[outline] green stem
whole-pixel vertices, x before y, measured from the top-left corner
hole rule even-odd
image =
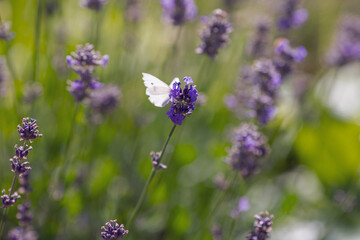
[[[156,173],[157,168],[153,167],[152,171],[146,182],[139,199],[136,205],[135,209],[132,214],[126,225],[127,228],[130,229],[136,216],[138,213],[143,203],[149,186]],[[158,163],[160,163],[168,144],[171,137],[176,127],[176,124],[174,124],[166,140],[160,153],[160,155],[158,159]]]
[[[229,240],[233,239],[232,236],[234,233],[235,227],[237,220],[238,219],[232,218],[231,223],[231,225],[229,233],[229,239],[228,237]]]
[[[34,45],[33,64],[33,70],[32,81],[36,81],[37,79],[38,58],[39,54],[40,42],[40,33],[41,27],[42,9],[42,0],[38,0],[37,3],[37,13],[35,22],[35,26]]]

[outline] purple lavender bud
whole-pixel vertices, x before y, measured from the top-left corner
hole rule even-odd
[[[273,58],[273,64],[275,65],[276,69],[282,76],[286,76],[288,74],[292,71],[293,65],[296,62],[300,62],[304,60],[304,59],[307,55],[307,53],[306,49],[302,46],[296,48],[292,48],[288,39],[280,38],[275,41],[275,50],[274,50],[277,55]]]
[[[281,76],[276,69],[272,61],[268,59],[263,58],[256,61],[253,66],[254,75],[253,77],[253,81],[259,85],[262,91],[266,94],[270,96],[275,96],[279,87],[281,83]]]
[[[10,195],[6,194],[5,195],[5,190],[2,190],[2,195],[0,197],[2,199],[3,207],[1,208],[6,208],[11,206],[14,205],[17,200],[21,198],[19,194],[16,192]],[[10,189],[9,192],[10,194]]]
[[[297,9],[299,4],[300,4],[300,0],[285,0],[284,4],[282,6],[280,16],[278,22],[278,28],[282,30],[287,30],[293,28],[297,28],[303,25],[303,23],[307,20],[308,16],[308,11],[305,9]]]
[[[167,167],[167,166],[159,162],[159,159],[161,155],[161,152],[152,152],[150,153],[151,157],[151,160],[154,168],[157,169],[166,169]]]
[[[334,66],[342,66],[349,63],[360,60],[360,17],[353,15],[347,15],[342,17],[339,29],[333,46],[330,50],[327,55],[327,64]]]
[[[103,6],[106,2],[106,0],[82,0],[81,3],[82,6],[93,10],[97,11],[101,10]]]
[[[190,83],[194,83],[190,77],[184,77],[183,81],[186,83],[184,89],[180,88],[181,82],[174,82],[171,90],[169,96],[171,105],[169,110],[167,114],[172,121],[177,125],[181,125],[186,116],[190,116],[192,112],[196,107],[194,106],[198,96],[198,92],[195,85]]]
[[[269,235],[272,229],[272,221],[274,217],[275,216],[271,215],[269,217],[269,213],[266,211],[267,212],[262,212],[258,215],[255,215],[254,217],[255,219],[253,228],[247,237],[247,240],[265,240],[270,237],[269,236]]]
[[[15,156],[14,157],[10,159],[12,169],[12,173],[13,172],[18,175],[21,175],[31,170],[31,167],[29,165],[30,163],[26,161],[24,162],[20,161],[22,160]]]
[[[104,232],[101,232],[101,236],[103,239],[110,240],[115,240],[120,238],[120,239],[122,238],[129,233],[129,231],[125,229],[123,224],[120,225],[118,224],[116,218],[115,220],[111,220],[104,225],[106,226],[102,226],[101,229]]]
[[[3,24],[0,20],[0,39],[2,39],[6,41],[10,41],[9,40],[13,39],[14,35],[14,33],[9,32],[11,25],[12,24],[8,22],[4,23]]]
[[[32,149],[31,145],[30,148],[26,143],[25,146],[22,146],[18,147],[17,143],[15,146],[15,153],[17,158],[21,160],[23,159],[27,159],[27,157],[29,153],[30,149],[31,151]]]
[[[248,211],[250,208],[250,204],[247,197],[241,197],[238,201],[238,203],[237,207],[233,210],[232,209],[231,216],[234,218],[238,217],[242,214],[241,213]]]
[[[247,54],[252,57],[259,57],[264,56],[267,44],[268,44],[269,40],[270,23],[269,19],[265,18],[261,18],[257,21],[256,26],[255,25],[256,30],[254,34],[250,39],[247,44]]]
[[[120,89],[116,86],[109,86],[107,87],[101,88],[94,91],[90,94],[90,106],[94,112],[98,114],[105,115],[109,113],[114,110],[117,106],[118,105],[121,94]]]
[[[251,124],[243,123],[239,128],[235,130],[235,138],[233,141],[233,145],[229,153],[229,156],[227,162],[231,165],[233,169],[239,171],[244,178],[248,178],[258,171],[258,160],[264,157],[268,154],[268,148],[266,142],[266,138],[260,133],[255,125]]]
[[[203,22],[207,25],[203,30],[200,36],[202,42],[196,50],[196,54],[206,54],[213,59],[217,55],[220,48],[224,48],[230,41],[229,35],[233,30],[232,24],[228,22],[228,17],[226,12],[220,9],[216,9],[210,17],[201,18]]]
[[[27,200],[22,203],[23,204],[18,205],[18,212],[16,215],[17,220],[18,218],[19,224],[20,226],[25,227],[23,226],[28,226],[31,224],[33,217],[33,215],[31,211],[30,210],[31,206],[29,201]]]
[[[91,94],[93,90],[99,89],[103,87],[103,84],[99,82],[97,78],[91,76],[91,80],[79,80],[77,79],[73,81],[75,82],[68,81],[69,87],[68,86],[68,91],[72,94],[77,102],[81,102],[82,101],[86,98],[90,97]]]
[[[42,137],[42,134],[39,133],[38,127],[35,119],[34,119],[27,117],[28,118],[23,118],[22,122],[22,126],[18,125],[18,132],[20,136],[20,141],[24,141],[22,140],[29,141],[31,144],[32,140],[33,140],[39,137]]]
[[[19,227],[17,227],[9,231],[7,238],[7,240],[37,240],[38,238],[38,234],[30,227],[23,228]]]
[[[182,25],[187,21],[191,20],[195,18],[197,13],[197,8],[193,0],[160,0],[161,6],[162,4],[165,19],[169,21],[174,25]]]

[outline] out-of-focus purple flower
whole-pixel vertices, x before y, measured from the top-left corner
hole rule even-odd
[[[118,105],[121,94],[120,89],[116,86],[106,86],[108,87],[101,88],[94,91],[90,94],[90,106],[95,113],[103,115],[107,114],[114,110],[117,106]]]
[[[26,201],[18,206],[18,212],[16,215],[17,220],[18,218],[19,224],[20,226],[25,227],[23,226],[28,226],[31,224],[33,217],[33,215],[31,211],[30,210],[31,206],[29,201],[27,199]]]
[[[30,150],[32,150],[32,149],[31,145],[30,147],[26,144],[22,146],[18,147],[17,143],[15,146],[15,153],[16,157],[22,160],[22,159],[26,159],[28,155]]]
[[[255,215],[254,217],[255,219],[253,228],[250,232],[247,237],[247,240],[265,240],[270,237],[269,236],[269,235],[272,230],[272,221],[274,217],[273,215],[268,215],[270,214],[266,211],[267,212],[262,212],[258,215]]]
[[[265,125],[271,120],[273,119],[276,113],[277,109],[276,109],[273,97],[269,96],[265,94],[262,94],[254,98],[254,106],[253,108],[256,113],[256,116],[260,124]]]
[[[102,9],[102,8],[106,2],[106,0],[82,0],[81,3],[82,6],[90,9],[98,11]]]
[[[184,77],[183,80],[185,83],[185,87],[182,89],[180,86],[182,82],[174,82],[171,90],[169,95],[170,99],[169,101],[171,104],[170,108],[167,114],[174,123],[178,125],[182,125],[182,121],[187,117],[185,116],[190,116],[192,112],[196,107],[194,106],[198,96],[198,91],[196,90],[196,86],[192,84],[193,82],[191,77]]]
[[[29,194],[32,190],[32,188],[30,186],[30,171],[25,171],[24,173],[19,176],[19,181],[20,185],[19,190],[18,190],[20,194]]]
[[[78,45],[76,51],[71,53],[71,57],[69,54],[66,58],[66,61],[68,65],[68,67],[70,67],[76,72],[80,75],[87,71],[89,71],[91,75],[92,74],[95,66],[102,66],[105,68],[109,60],[109,56],[107,55],[101,56],[100,52],[94,50],[94,46],[88,43],[84,45],[86,46],[80,45]]]
[[[126,12],[125,14],[126,18],[130,20],[131,21],[136,22],[140,19],[142,18],[142,8],[140,7],[139,0],[127,0],[125,8],[126,8]]]
[[[341,20],[340,26],[337,33],[335,42],[333,46],[330,50],[327,55],[327,64],[334,66],[342,66],[349,63],[360,60],[360,17],[353,15],[345,15]]]
[[[281,8],[281,11],[280,16],[278,20],[278,28],[282,30],[287,30],[293,28],[297,28],[303,25],[303,23],[307,20],[308,16],[308,12],[305,8],[298,9],[298,5],[300,4],[300,0],[285,0]]]
[[[288,39],[280,38],[275,41],[275,50],[274,50],[276,55],[273,59],[273,64],[275,65],[276,69],[283,77],[290,73],[292,71],[293,65],[296,62],[300,62],[304,60],[307,55],[307,53],[306,49],[302,46],[300,46],[296,48],[292,48]]]
[[[6,41],[10,41],[14,37],[14,33],[11,33],[10,31],[11,25],[12,24],[8,22],[4,23],[3,24],[0,20],[0,39],[2,39]]]
[[[42,134],[40,134],[38,128],[39,128],[37,125],[37,121],[34,119],[27,117],[28,118],[23,118],[22,122],[22,126],[18,125],[18,132],[20,136],[20,141],[24,141],[22,140],[29,141],[31,144],[32,140],[33,140],[37,138],[42,137]]]
[[[167,166],[159,162],[160,156],[161,156],[161,152],[150,152],[152,164],[155,169],[166,169],[167,167]]]
[[[101,232],[101,236],[103,239],[110,240],[115,240],[120,238],[120,239],[122,238],[129,233],[129,231],[125,229],[123,224],[120,225],[118,224],[116,218],[115,220],[111,220],[104,225],[106,226],[102,226],[101,229],[104,232]]]
[[[187,21],[191,20],[195,18],[197,13],[197,8],[193,0],[160,0],[160,2],[163,8],[164,16],[164,17],[174,25],[181,25],[185,23]]]
[[[14,205],[17,200],[21,198],[19,194],[16,192],[12,194],[10,194],[10,189],[9,191],[9,195],[8,193],[7,195],[5,190],[2,190],[2,195],[0,197],[2,200],[3,207],[1,208],[6,208],[11,206]]]
[[[227,162],[231,165],[234,170],[239,171],[244,178],[248,178],[258,171],[258,160],[266,156],[269,152],[265,136],[259,132],[257,127],[252,124],[243,123],[239,128],[235,130],[235,137],[233,141],[233,145],[229,153],[229,156]]]
[[[223,174],[219,174],[215,177],[214,182],[215,186],[218,188],[222,190],[224,190],[228,189],[228,188],[230,184],[230,182],[226,180],[225,179]]]
[[[270,22],[268,18],[260,18],[256,23],[255,29],[256,29],[255,33],[253,35],[250,39],[247,44],[247,54],[252,57],[260,57],[264,56],[269,39]]]
[[[25,228],[17,227],[9,231],[7,238],[7,240],[37,240],[38,238],[38,234],[30,227]]]
[[[24,103],[29,104],[30,104],[33,102],[42,95],[43,91],[43,88],[41,83],[37,82],[35,82],[31,83],[25,84],[23,89],[24,94],[23,99],[22,99]]]
[[[250,204],[247,197],[242,197],[238,200],[238,204],[236,208],[232,210],[231,215],[234,218],[239,217],[241,213],[248,211],[250,208]]]
[[[223,238],[223,232],[221,226],[220,226],[216,224],[214,225],[213,225],[211,229],[211,233],[213,237],[213,240],[222,240]]]
[[[200,36],[202,42],[196,50],[196,54],[206,54],[213,59],[217,55],[220,48],[224,48],[230,41],[229,35],[233,30],[232,24],[229,22],[228,17],[226,12],[220,9],[216,9],[210,17],[203,17],[201,21],[207,25],[203,30]]]
[[[5,82],[6,78],[5,73],[5,67],[4,67],[5,65],[3,59],[0,59],[0,96],[2,96],[5,92]]]
[[[67,56],[66,59],[68,66],[72,68],[80,77],[80,79],[77,79],[72,82],[68,81],[69,86],[68,91],[74,96],[75,100],[79,102],[84,100],[86,98],[90,97],[91,92],[96,89],[103,87],[103,84],[99,82],[97,78],[92,76],[94,72],[96,66],[101,66],[105,67],[109,60],[109,56],[107,55],[102,56],[98,51],[95,51],[93,45],[89,44],[84,45],[86,46],[78,45],[76,52],[72,52],[72,56]]]
[[[254,75],[253,78],[255,82],[255,83],[259,84],[260,87],[263,92],[267,95],[271,96],[275,96],[279,87],[281,83],[281,75],[279,74],[271,60],[263,58],[256,61],[253,66]]]

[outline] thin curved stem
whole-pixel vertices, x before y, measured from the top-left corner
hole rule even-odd
[[[3,230],[5,223],[5,219],[7,212],[8,207],[4,208],[0,224],[0,239],[3,239],[1,238],[2,236]],[[17,180],[17,176],[19,176],[15,173],[13,178],[11,187],[9,191],[9,196],[11,196],[14,192],[14,188]]]
[[[143,203],[149,186],[156,173],[156,169],[157,170],[154,166],[149,176],[143,189],[139,199],[136,205],[135,209],[132,214],[126,225],[127,228],[130,229],[136,216],[138,213]],[[168,144],[171,137],[176,127],[176,124],[174,124],[164,144],[159,157],[158,159],[158,163],[160,163]]]

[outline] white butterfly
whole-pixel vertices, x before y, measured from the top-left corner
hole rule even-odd
[[[163,107],[169,103],[170,97],[169,98],[170,91],[173,87],[174,82],[180,82],[179,78],[175,78],[170,84],[169,86],[165,83],[159,79],[152,75],[147,73],[142,73],[145,86],[146,86],[146,95],[148,95],[151,103],[158,107]]]

